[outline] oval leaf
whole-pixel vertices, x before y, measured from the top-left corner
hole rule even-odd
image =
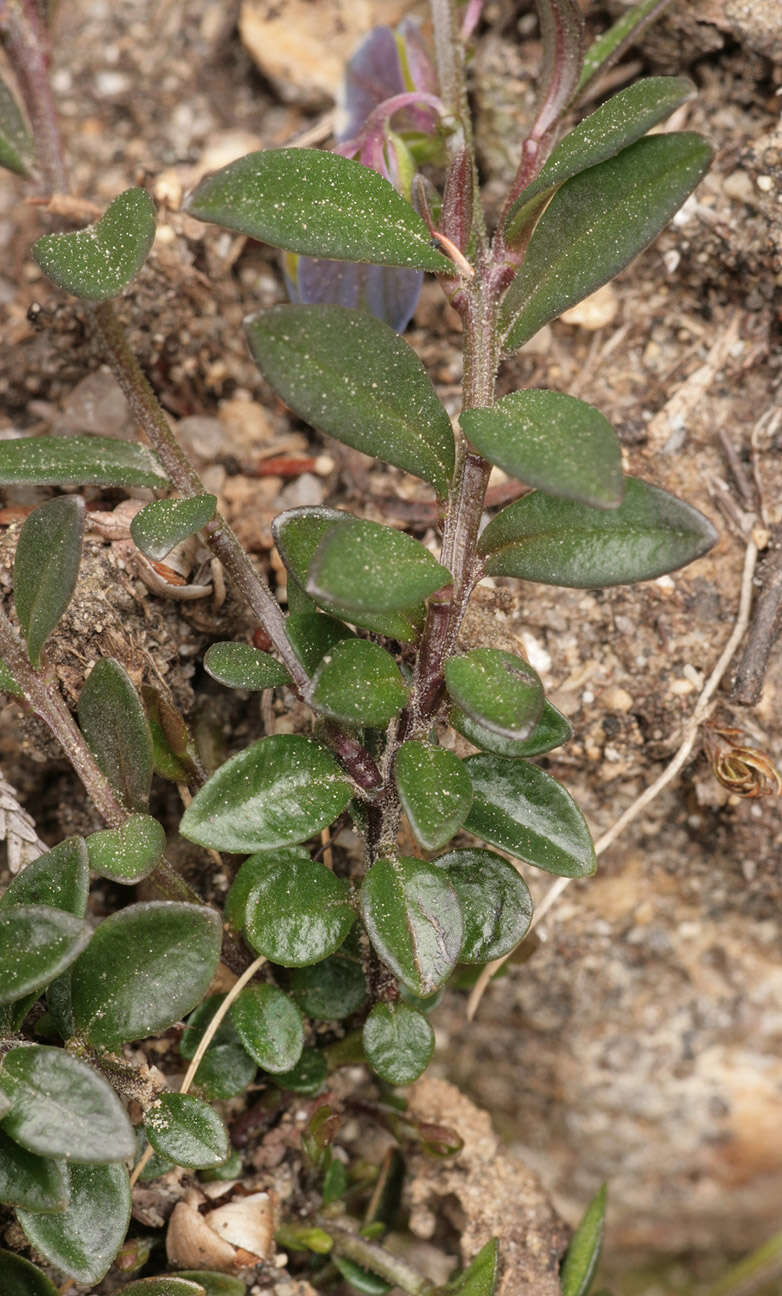
[[[335,719],[350,725],[384,728],[406,703],[408,692],[393,657],[378,645],[365,640],[349,639],[338,643],[323,659],[315,674],[306,697],[316,709]]]
[[[465,827],[476,836],[545,871],[565,877],[581,877],[591,875],[597,869],[593,843],[583,816],[566,790],[540,768],[525,761],[511,760],[488,754],[479,754],[464,761],[473,783],[474,800]]]
[[[523,265],[504,297],[501,314],[508,349],[516,349],[530,339],[542,326],[610,280],[657,236],[705,173],[711,160],[711,148],[700,136],[690,133],[672,133],[643,138],[616,156],[571,178],[557,191],[534,230]]]
[[[87,840],[87,847],[90,869],[99,875],[124,884],[133,884],[148,876],[157,866],[165,851],[166,837],[162,826],[149,815],[133,814],[120,827],[91,834]]]
[[[130,524],[131,536],[140,551],[151,560],[162,560],[177,545],[206,526],[214,516],[217,505],[217,497],[208,493],[187,498],[158,500],[147,505],[136,514]]]
[[[144,189],[131,188],[118,195],[101,218],[91,226],[72,232],[43,235],[33,246],[32,255],[43,271],[56,285],[75,296],[93,301],[103,301],[118,296],[142,266],[154,242],[156,218],[154,202]]]
[[[185,1278],[180,1274],[161,1277],[152,1277],[139,1280],[121,1288],[121,1296],[206,1296],[206,1289],[204,1285],[196,1281]]]
[[[327,531],[317,549],[310,567],[306,591],[317,600],[324,598],[351,619],[354,614],[370,611],[388,612],[410,607],[452,581],[451,573],[438,562],[426,548],[411,536],[380,524],[360,519],[351,519],[348,525],[335,526]]]
[[[465,654],[450,658],[445,665],[445,680],[450,697],[466,712],[486,728],[509,738],[524,739],[532,732],[542,713],[544,701],[542,684],[536,672],[524,659],[499,649],[479,648]]]
[[[469,410],[462,413],[460,421],[466,435],[484,457],[517,479],[548,493],[602,508],[614,508],[622,501],[623,477],[619,442],[608,420],[593,406],[564,393],[544,390],[526,390],[509,393],[490,408]]]
[[[72,972],[72,1004],[76,1026],[95,1047],[115,1048],[120,1042],[140,1039],[164,1030],[189,1012],[206,993],[219,960],[222,926],[218,914],[205,906],[163,901],[137,904],[117,912],[101,923]]]
[[[67,1166],[64,1162],[42,1157],[27,1151],[0,1129],[0,1203],[38,1212],[52,1213],[64,1210],[69,1200],[69,1180]],[[7,1289],[2,1282],[3,1268],[0,1260],[0,1290],[5,1295]]]
[[[211,1271],[195,1270],[183,1270],[178,1273],[178,1278],[185,1279],[198,1284],[204,1288],[204,1296],[246,1296],[247,1289],[245,1283],[240,1279],[227,1275]]]
[[[449,1296],[494,1296],[498,1276],[500,1251],[498,1239],[493,1238],[483,1246],[462,1274],[448,1283],[445,1289]]]
[[[591,1202],[572,1237],[561,1268],[560,1279],[563,1296],[587,1296],[598,1266],[603,1242],[607,1186],[603,1185]]]
[[[362,1040],[367,1060],[374,1071],[386,1082],[393,1085],[407,1085],[412,1083],[423,1073],[432,1057],[435,1042],[433,1029],[424,1015],[403,1003],[390,1004],[378,1003],[373,1008],[364,1024]]]
[[[323,1091],[328,1072],[327,1062],[323,1052],[313,1048],[305,1047],[297,1065],[289,1071],[271,1076],[274,1083],[281,1089],[313,1097]]]
[[[14,877],[0,900],[0,908],[16,905],[42,905],[61,910],[80,918],[85,915],[89,886],[89,869],[86,843],[82,837],[74,836],[63,841],[50,851],[33,861]]]
[[[228,1157],[230,1148],[227,1131],[216,1111],[205,1101],[190,1094],[164,1093],[145,1111],[144,1125],[149,1142],[158,1155],[177,1165],[195,1168],[202,1168],[218,1165]]]
[[[382,1296],[391,1291],[391,1284],[369,1270],[363,1268],[345,1256],[333,1255],[329,1258],[343,1278],[347,1280],[351,1292],[359,1293],[359,1296]]]
[[[386,461],[429,482],[440,496],[446,496],[454,466],[454,440],[450,421],[417,354],[388,325],[362,311],[331,305],[306,306],[284,305],[267,308],[252,317],[247,326],[252,353],[264,376],[294,412],[312,425],[357,450]]]
[[[128,1174],[124,1167],[117,1165],[84,1165],[72,1164],[70,1168],[71,1201],[65,1210],[58,1214],[46,1215],[21,1210],[17,1212],[19,1222],[28,1240],[53,1266],[78,1282],[87,1285],[98,1284],[106,1274],[124,1239],[130,1218],[131,1198]]]
[[[228,1013],[223,1019],[196,1072],[194,1083],[210,1101],[223,1100],[243,1094],[255,1078],[257,1067],[242,1046],[230,1016]],[[225,997],[224,995],[211,995],[191,1014],[180,1044],[180,1053],[185,1059],[192,1060],[206,1028]]]
[[[153,770],[152,740],[142,705],[134,687],[122,666],[113,658],[104,658],[97,661],[83,687],[78,706],[79,724],[97,762],[109,781],[131,810],[144,811],[148,802]]]
[[[362,915],[373,946],[399,979],[416,995],[425,996],[433,993],[452,971],[460,952],[463,934],[463,922],[457,895],[440,870],[420,860],[402,857],[397,860],[381,859],[375,862],[365,877],[361,889]]]
[[[16,1254],[0,1250],[0,1288],[6,1296],[58,1296],[57,1290],[51,1281],[34,1265]]]
[[[343,1020],[361,1008],[366,1000],[368,992],[365,978],[359,962],[347,953],[347,942],[335,955],[313,966],[292,969],[287,983],[293,996],[305,1015],[316,1020]]]
[[[54,436],[26,437],[0,442],[0,485],[32,484],[37,485],[74,485],[95,484],[111,486],[160,488],[168,484],[168,479],[161,465],[152,452],[143,446],[109,437],[90,436]]]
[[[186,201],[186,209],[198,219],[213,222],[285,250],[330,259],[414,268],[436,272],[452,272],[452,264],[431,246],[427,227],[411,206],[380,175],[356,161],[335,154],[307,148],[284,148],[251,153],[205,178]]]
[[[246,904],[251,890],[260,876],[265,874],[265,865],[271,859],[280,864],[293,860],[310,859],[309,854],[300,847],[279,847],[275,850],[268,852],[258,852],[247,858],[241,865],[227,894],[224,907],[224,917],[238,930],[242,930],[246,921]]]
[[[564,716],[551,703],[546,700],[539,720],[529,737],[521,741],[504,737],[486,728],[458,708],[452,708],[449,714],[450,723],[455,729],[477,747],[509,758],[531,757],[543,754],[567,742],[572,735],[572,727]]]
[[[300,1058],[304,1043],[304,1025],[300,1011],[288,996],[275,986],[266,984],[248,987],[241,992],[231,1009],[234,1024],[243,1046],[256,1063],[266,1072],[279,1073],[291,1070]]]
[[[300,661],[309,674],[313,674],[325,655],[340,641],[353,638],[352,633],[344,623],[328,615],[314,612],[289,615],[286,621],[286,632]]]
[[[239,852],[268,849],[281,845],[292,845],[305,840],[333,821],[352,798],[352,786],[332,756],[316,742],[303,735],[271,735],[253,744],[223,764],[199,791],[185,812],[180,825],[182,835],[200,844],[220,850]]]
[[[34,145],[29,131],[15,98],[6,84],[4,80],[0,79],[0,166],[21,175],[27,175],[34,155]]]
[[[650,579],[683,566],[706,553],[718,538],[712,524],[700,512],[663,490],[637,479],[626,478],[624,500],[616,510],[600,510],[534,492],[511,504],[486,527],[479,540],[479,550],[486,555],[485,570],[488,575],[515,576],[522,579],[578,588],[602,587]]]
[[[347,884],[320,863],[309,859],[293,860],[283,864],[270,859],[260,871],[246,903],[246,936],[252,947],[272,961],[286,967],[304,966],[316,963],[334,953],[343,942],[354,922],[355,914],[350,905]]]
[[[0,911],[0,1003],[12,1003],[35,991],[43,989],[71,965],[88,944],[91,934],[89,925],[82,919],[56,908],[39,905],[14,905]]]
[[[435,850],[447,843],[466,819],[472,800],[472,785],[463,764],[455,753],[422,741],[412,740],[403,744],[395,756],[394,776],[402,804],[415,837],[426,850]]]
[[[290,679],[287,669],[272,656],[245,643],[237,642],[220,642],[210,646],[204,658],[204,666],[208,674],[227,687],[258,691],[288,683]]]
[[[525,936],[532,918],[532,901],[526,884],[516,869],[503,858],[489,851],[477,849],[451,851],[435,861],[437,867],[445,869],[449,881],[458,894],[464,921],[464,938],[459,958],[462,963],[485,963],[501,957],[511,951]]]
[[[75,496],[64,496],[50,500],[36,508],[27,518],[21,530],[14,559],[13,582],[15,608],[32,665],[38,668],[44,642],[57,624],[71,600],[78,572],[84,530],[85,510],[84,500]]]

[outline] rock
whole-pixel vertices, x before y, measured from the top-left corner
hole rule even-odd
[[[560,318],[566,324],[578,326],[588,331],[595,331],[608,325],[615,319],[619,305],[617,291],[610,282],[562,314]]]

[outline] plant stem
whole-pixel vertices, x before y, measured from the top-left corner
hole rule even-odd
[[[67,192],[67,180],[58,122],[50,87],[48,74],[49,54],[48,38],[33,0],[7,0],[7,4],[0,12],[0,34],[6,47],[29,116],[36,148],[36,158],[44,183],[50,194]]]
[[[400,1258],[391,1254],[382,1247],[339,1225],[326,1218],[318,1218],[315,1223],[332,1238],[334,1253],[345,1258],[370,1271],[413,1296],[429,1296],[435,1289],[431,1283]]]

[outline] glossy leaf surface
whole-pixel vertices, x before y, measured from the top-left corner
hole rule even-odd
[[[400,711],[407,701],[408,692],[393,657],[380,646],[367,640],[347,639],[337,644],[324,658],[317,669],[308,692],[308,699],[316,709],[346,724],[382,728]]]
[[[103,301],[118,296],[142,266],[151,248],[155,234],[156,215],[153,201],[143,188],[131,188],[114,199],[102,217],[92,225],[76,231],[43,235],[33,246],[32,255],[43,271],[56,285],[75,296],[93,301]]]
[[[313,966],[291,969],[288,988],[301,1009],[307,1016],[316,1020],[342,1020],[361,1008],[367,997],[367,985],[359,961],[346,953],[348,941],[335,955]]]
[[[271,858],[260,871],[248,899],[246,909],[246,936],[253,949],[286,968],[316,963],[334,953],[343,942],[353,924],[355,914],[350,905],[347,884],[319,862],[308,859],[293,860],[280,865]]]
[[[37,1267],[17,1254],[6,1251],[0,1251],[0,1288],[6,1296],[58,1296],[57,1290],[52,1283]]]
[[[64,1162],[39,1156],[26,1150],[0,1128],[0,1203],[38,1212],[58,1212],[65,1208],[69,1200],[69,1179],[67,1166]],[[0,1289],[5,1295],[6,1289],[0,1281]],[[0,1278],[4,1271],[0,1262]]]
[[[534,492],[511,504],[486,527],[479,540],[479,550],[486,555],[486,573],[585,589],[648,580],[683,566],[706,553],[716,541],[716,532],[708,519],[689,505],[666,492],[640,480],[627,477],[623,502],[616,510],[600,510]]]
[[[602,508],[614,508],[622,501],[623,483],[620,445],[611,424],[597,409],[583,401],[561,392],[531,389],[509,393],[490,408],[469,410],[462,413],[460,421],[465,434],[485,458],[519,480],[548,493]]]
[[[327,826],[347,805],[352,795],[352,786],[330,753],[314,741],[301,735],[286,734],[271,736],[254,743],[222,765],[199,791],[185,812],[180,825],[182,835],[200,844],[222,850],[238,852],[262,850],[300,843]]]
[[[73,963],[90,940],[90,927],[84,920],[60,909],[41,905],[14,905],[0,911],[0,1003],[12,1003],[33,992],[43,989]]]
[[[603,1243],[607,1186],[603,1185],[591,1202],[572,1237],[561,1268],[560,1279],[563,1296],[587,1296],[598,1266]]]
[[[227,1131],[217,1112],[205,1101],[191,1094],[165,1092],[145,1112],[145,1130],[150,1144],[158,1154],[175,1164],[195,1168],[201,1168],[218,1165],[228,1157],[230,1148]]]
[[[415,837],[426,850],[435,850],[447,843],[466,819],[472,800],[472,784],[462,762],[453,752],[419,740],[410,740],[400,747],[395,758],[394,775],[401,802]]]
[[[209,1100],[225,1099],[243,1094],[255,1078],[257,1067],[242,1046],[229,1013],[223,1019],[196,1072],[194,1082]],[[180,1054],[191,1061],[207,1026],[225,996],[221,995],[212,995],[202,1002],[191,1015],[180,1043]]]
[[[371,521],[356,519],[344,526],[336,526],[327,531],[313,558],[306,589],[316,600],[323,596],[347,616],[368,611],[395,611],[410,607],[451,581],[451,575],[424,546],[407,534]]]
[[[84,530],[85,510],[84,501],[78,496],[63,496],[46,501],[28,516],[21,529],[14,558],[13,581],[15,609],[32,664],[36,668],[40,665],[41,651],[46,639],[56,626],[71,600],[78,572]]]
[[[271,306],[252,317],[247,327],[251,350],[263,374],[293,411],[313,426],[360,451],[390,463],[429,482],[440,496],[446,495],[454,463],[454,442],[450,421],[417,354],[388,325],[364,312],[331,305],[307,306]]]
[[[82,837],[75,836],[65,840],[29,864],[13,878],[0,900],[0,909],[13,905],[42,905],[61,910],[81,918],[85,915],[89,886],[89,869],[86,843]]]
[[[133,814],[120,827],[101,831],[90,835],[87,842],[90,869],[99,875],[124,884],[133,884],[148,876],[156,867],[162,858],[166,845],[166,837],[162,826],[149,815]]]
[[[206,993],[219,960],[222,927],[218,913],[204,906],[175,902],[150,902],[130,906],[108,917],[96,930],[89,945],[72,972],[72,1003],[76,1026],[95,1047],[114,1048],[123,1041],[139,1039],[164,1030],[189,1012]]]
[[[362,1040],[367,1060],[374,1071],[386,1082],[393,1085],[407,1085],[413,1083],[425,1070],[433,1054],[435,1041],[433,1029],[425,1016],[403,1003],[378,1003],[373,1007],[363,1027]]]
[[[32,1246],[54,1266],[78,1282],[88,1285],[97,1284],[104,1277],[125,1237],[130,1217],[131,1197],[127,1170],[119,1165],[85,1165],[71,1164],[70,1169],[71,1201],[63,1213],[47,1215],[18,1210],[19,1223]]]
[[[135,1147],[133,1130],[124,1108],[111,1085],[98,1072],[62,1049],[36,1045],[14,1049],[5,1056],[0,1074],[3,1087],[12,1098],[13,1108],[1,1124],[4,1132],[29,1151],[41,1156],[68,1159],[78,1162],[107,1162],[122,1161],[133,1156]]]
[[[401,856],[398,860],[380,859],[374,863],[364,879],[361,890],[362,913],[372,944],[394,973],[417,995],[428,996],[447,978],[458,958],[463,938],[463,922],[457,894],[439,869],[420,860]]]
[[[227,894],[224,909],[225,918],[238,930],[243,929],[246,919],[246,906],[249,895],[258,878],[265,875],[266,865],[270,859],[281,865],[292,860],[310,859],[309,853],[301,847],[279,847],[273,850],[257,852],[243,861]]]
[[[279,1088],[310,1096],[318,1095],[323,1089],[327,1076],[327,1063],[324,1054],[317,1049],[305,1047],[297,1065],[288,1072],[270,1076]]]
[[[550,702],[545,701],[541,717],[527,739],[521,740],[506,738],[486,728],[458,708],[451,708],[448,719],[454,728],[476,746],[499,755],[514,758],[536,756],[547,752],[568,741],[572,735],[572,728],[566,718]]]
[[[304,1043],[304,1026],[300,1010],[285,993],[272,984],[250,986],[242,991],[232,1006],[231,1012],[236,1029],[243,1046],[256,1063],[266,1072],[279,1073],[291,1070],[300,1058]]]
[[[484,963],[502,957],[516,946],[528,930],[532,915],[532,901],[526,884],[516,869],[503,858],[489,851],[477,849],[454,850],[436,860],[437,867],[444,869],[459,898],[464,922],[464,938],[459,958],[462,963]]]
[[[33,141],[24,118],[14,97],[4,80],[0,79],[0,166],[20,175],[26,175],[34,155]]]
[[[174,498],[154,501],[143,508],[133,518],[130,525],[131,536],[140,551],[151,560],[163,560],[174,546],[201,530],[213,518],[217,504],[216,495],[203,494],[183,499]]]
[[[352,638],[352,633],[344,623],[328,615],[315,612],[289,615],[286,621],[286,631],[299,659],[309,674],[313,674],[324,656],[341,641]]]
[[[168,478],[159,462],[150,450],[143,446],[109,437],[90,436],[54,436],[26,437],[0,442],[0,485],[32,484],[39,485],[74,485],[95,484],[128,487],[144,486],[159,489],[168,484]]]
[[[287,669],[272,656],[255,648],[250,644],[239,642],[219,642],[211,645],[205,654],[203,666],[212,677],[228,687],[258,691],[288,683],[290,679]]]
[[[465,1270],[456,1278],[449,1281],[444,1291],[450,1296],[494,1296],[499,1271],[500,1245],[498,1239],[493,1238],[484,1245]]]
[[[534,669],[522,658],[500,649],[479,648],[462,655],[451,657],[445,664],[446,685],[450,696],[461,708],[483,726],[508,738],[524,739],[532,732],[542,713],[544,701],[543,685]]]
[[[489,754],[469,756],[465,762],[473,784],[474,800],[465,826],[476,836],[544,871],[567,877],[583,877],[594,873],[596,866],[594,847],[583,816],[566,790],[540,768],[525,761],[511,760]]]
[[[571,178],[557,191],[537,225],[529,245],[523,266],[506,293],[501,312],[508,349],[516,349],[530,339],[542,326],[610,280],[657,236],[706,172],[712,155],[708,143],[693,133],[672,133],[643,138],[612,158]]]
[[[78,715],[80,727],[100,767],[130,810],[143,811],[147,808],[153,770],[152,742],[148,724],[138,695],[123,667],[113,658],[101,658],[96,662],[83,687],[78,706]]]
[[[261,151],[247,155],[204,179],[185,203],[188,211],[198,219],[213,222],[280,248],[317,257],[448,272],[452,263],[431,247],[427,227],[412,207],[376,172],[351,159],[314,149],[288,148]]]

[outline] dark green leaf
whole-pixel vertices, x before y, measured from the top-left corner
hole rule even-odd
[[[354,921],[355,915],[350,905],[347,884],[319,862],[303,859],[280,863],[271,858],[259,872],[246,905],[246,936],[253,949],[276,963],[286,967],[304,966],[316,963],[334,953],[343,942]]]
[[[544,390],[513,391],[490,408],[465,411],[460,420],[466,435],[485,458],[519,480],[548,493],[603,508],[615,508],[622,500],[623,480],[619,442],[608,420],[593,406],[564,393]]]
[[[326,533],[313,558],[306,589],[317,600],[324,598],[351,619],[355,613],[396,611],[410,607],[453,580],[451,575],[423,545],[407,534],[371,521],[353,518],[348,525],[335,526]]]
[[[275,986],[265,984],[248,987],[241,992],[231,1009],[235,1027],[243,1046],[256,1063],[266,1072],[279,1073],[291,1070],[300,1058],[304,1043],[304,1026],[300,1011],[288,996]]]
[[[397,860],[381,859],[374,863],[364,879],[361,890],[362,913],[372,944],[391,969],[415,994],[424,996],[432,993],[448,977],[458,958],[463,938],[463,922],[457,894],[439,869],[418,859],[402,857]]]
[[[203,1182],[224,1182],[233,1181],[241,1177],[243,1165],[242,1157],[238,1150],[233,1150],[226,1159],[217,1166],[200,1171],[199,1176]]]
[[[76,1026],[95,1047],[115,1048],[121,1042],[139,1039],[164,1030],[191,1010],[206,993],[219,960],[222,927],[218,914],[205,906],[175,902],[153,901],[130,906],[110,916],[96,929],[89,946],[74,967],[72,975],[72,1002]]]
[[[162,467],[151,451],[143,446],[109,437],[91,436],[54,436],[26,437],[0,442],[0,485],[33,484],[38,485],[95,484],[128,487],[144,486],[158,489],[168,484],[168,479]]]
[[[305,148],[284,148],[251,153],[203,179],[186,203],[187,210],[198,219],[213,222],[286,250],[322,258],[450,272],[453,264],[431,247],[428,230],[420,217],[384,177],[359,162],[331,153]]]
[[[347,639],[339,643],[324,657],[313,678],[307,696],[314,708],[346,724],[382,728],[402,709],[407,700],[408,692],[393,657],[377,644],[362,639]]]
[[[510,952],[526,934],[532,917],[532,901],[526,884],[516,869],[503,858],[489,851],[478,849],[454,850],[436,860],[436,866],[444,869],[459,898],[464,922],[464,937],[459,959],[460,963],[484,963],[497,959]]]
[[[454,466],[454,440],[450,421],[415,351],[386,324],[363,311],[332,305],[284,305],[267,308],[251,318],[247,326],[252,353],[265,377],[295,413],[315,427],[350,446],[389,463],[429,482],[440,496],[446,496]]]
[[[4,661],[0,660],[0,691],[18,697],[24,697],[24,691],[16,682],[13,676]]]
[[[153,1277],[142,1279],[121,1288],[121,1296],[206,1296],[206,1290],[203,1284],[183,1278],[180,1274],[161,1277]]]
[[[217,1030],[214,1038],[196,1072],[195,1083],[210,1100],[224,1099],[243,1094],[254,1080],[257,1068],[241,1044],[229,1013],[224,1017]],[[192,1060],[203,1034],[215,1012],[224,999],[225,995],[211,995],[191,1014],[180,1044],[180,1052],[185,1059]]]
[[[473,783],[474,799],[465,827],[476,836],[545,871],[566,877],[583,877],[594,873],[596,866],[594,847],[584,818],[572,799],[563,787],[537,766],[521,760],[510,760],[490,754],[478,754],[464,761]]]
[[[39,905],[14,905],[0,911],[0,1004],[13,1003],[31,993],[42,989],[73,963],[90,940],[90,927],[83,919],[56,908]]]
[[[272,851],[256,853],[246,859],[241,865],[227,894],[224,907],[224,917],[238,930],[242,930],[245,924],[247,899],[253,887],[260,876],[265,876],[267,862],[271,859],[281,865],[292,860],[310,859],[308,852],[300,847],[279,847]]]
[[[174,546],[200,530],[213,519],[217,504],[216,495],[202,494],[184,499],[175,498],[153,501],[138,512],[131,521],[130,528],[132,538],[139,549],[148,559],[163,560]]]
[[[63,1162],[39,1156],[27,1151],[0,1129],[0,1202],[37,1212],[59,1212],[67,1206],[69,1199],[69,1183],[67,1165]],[[0,1290],[5,1296],[6,1288],[1,1280],[3,1271],[0,1261]]]
[[[78,718],[83,733],[102,771],[130,809],[136,811],[146,811],[153,771],[151,735],[139,697],[123,667],[111,657],[97,660],[84,685],[78,704]]]
[[[484,1245],[468,1266],[458,1277],[450,1280],[445,1289],[449,1296],[494,1296],[497,1281],[500,1251],[498,1239],[494,1238]]]
[[[330,1260],[346,1280],[352,1290],[363,1296],[383,1296],[391,1290],[391,1284],[370,1271],[363,1268],[344,1256],[332,1254]]]
[[[3,1087],[13,1100],[12,1110],[1,1124],[4,1132],[29,1151],[42,1156],[68,1159],[79,1162],[106,1162],[123,1161],[133,1156],[135,1147],[133,1131],[124,1108],[108,1081],[87,1065],[62,1049],[36,1045],[14,1049],[5,1056],[0,1073]]]
[[[506,738],[485,728],[458,708],[452,708],[448,718],[454,728],[476,746],[499,755],[513,758],[536,756],[547,752],[568,741],[572,735],[572,728],[564,716],[550,702],[546,701],[540,719],[527,739],[520,741]]]
[[[14,877],[0,900],[0,908],[16,905],[42,905],[61,910],[80,918],[85,915],[89,886],[89,871],[87,849],[83,838],[76,836],[64,840],[50,851],[33,861]]]
[[[273,1082],[281,1089],[314,1097],[322,1091],[327,1077],[327,1064],[324,1054],[317,1049],[305,1047],[297,1065],[289,1072],[270,1075]]]
[[[671,0],[640,0],[622,14],[614,23],[594,41],[587,51],[577,89],[575,94],[580,94],[599,72],[604,72],[613,64],[651,22],[660,15]]]
[[[339,642],[352,638],[352,633],[344,623],[324,614],[314,612],[289,615],[286,622],[286,631],[299,659],[307,672],[312,675],[325,655]]]
[[[87,840],[90,869],[99,875],[124,884],[133,884],[148,876],[160,862],[166,848],[166,837],[162,826],[149,815],[133,814],[120,827],[101,831],[90,835]]]
[[[151,1182],[171,1172],[175,1167],[173,1163],[164,1158],[160,1157],[150,1149],[151,1154],[139,1174],[139,1182],[146,1183]],[[138,1140],[136,1159],[145,1153],[149,1145],[142,1124],[135,1128]]]
[[[144,189],[131,188],[118,195],[101,218],[91,226],[76,231],[43,235],[33,246],[32,255],[46,275],[61,288],[75,296],[93,301],[103,301],[118,296],[142,266],[154,242],[156,217],[154,203]]]
[[[350,1185],[347,1170],[342,1161],[333,1159],[324,1173],[322,1187],[323,1206],[326,1206],[340,1199],[345,1193]]]
[[[367,985],[360,963],[347,956],[344,945],[335,955],[313,966],[292,969],[289,978],[289,987],[294,998],[307,1016],[316,1020],[341,1020],[350,1016],[362,1007],[367,997]]]
[[[204,667],[212,677],[228,687],[258,691],[288,683],[290,679],[287,669],[271,655],[243,642],[219,642],[211,645],[204,657]]]
[[[57,624],[71,600],[78,572],[84,530],[85,502],[78,496],[62,496],[48,501],[36,508],[27,518],[21,530],[14,559],[13,580],[15,608],[32,665],[38,668],[44,642]]]
[[[547,135],[559,118],[576,88],[583,63],[584,45],[584,20],[578,0],[536,0],[541,32],[543,51],[542,65],[539,75],[539,91],[535,114],[535,139],[539,140]]]
[[[46,988],[46,998],[47,1008],[55,1028],[61,1039],[68,1040],[75,1032],[75,1027],[73,1022],[70,989],[71,985],[71,971],[67,971],[55,980]]]
[[[97,1284],[106,1274],[124,1239],[130,1217],[131,1195],[127,1170],[119,1165],[85,1165],[71,1164],[70,1169],[71,1201],[60,1214],[46,1215],[21,1210],[17,1212],[20,1224],[31,1245],[47,1259],[53,1266],[78,1282],[87,1285]]]
[[[572,1237],[561,1268],[560,1279],[563,1296],[587,1296],[598,1266],[603,1242],[607,1186],[603,1185],[591,1202]]]
[[[184,1270],[177,1273],[179,1277],[198,1283],[204,1288],[205,1296],[246,1296],[247,1287],[241,1279],[211,1271],[193,1270]]]
[[[615,510],[597,509],[534,492],[511,504],[486,527],[479,540],[479,550],[486,555],[486,573],[579,588],[602,587],[650,579],[683,566],[706,553],[718,538],[712,524],[700,512],[665,491],[637,479],[627,477],[623,503]]]
[[[465,821],[472,801],[471,783],[463,764],[453,752],[422,741],[414,740],[402,744],[395,758],[394,776],[402,804],[415,837],[426,850],[436,850],[445,844]]]
[[[669,133],[641,139],[614,157],[571,178],[557,191],[534,230],[522,268],[504,297],[501,314],[508,349],[518,349],[546,323],[611,279],[656,237],[703,176],[712,157],[708,143],[693,133]]]
[[[141,698],[152,740],[154,772],[169,780],[179,783],[187,783],[194,772],[191,737],[182,716],[161,690],[150,685],[142,685]]]
[[[542,713],[544,701],[542,684],[536,672],[524,659],[500,649],[478,648],[463,655],[450,658],[445,665],[446,685],[451,698],[469,715],[484,727],[505,737],[523,740],[532,732]]]
[[[213,1017],[225,998],[225,994],[213,994],[204,999],[190,1015],[180,1041],[179,1050],[182,1057],[189,1061],[193,1059],[202,1038]],[[222,1019],[217,1028],[210,1046],[227,1043],[239,1044],[238,1037],[229,1012]]]
[[[372,1009],[364,1025],[362,1039],[367,1060],[374,1071],[386,1082],[393,1085],[407,1085],[413,1083],[426,1069],[434,1051],[434,1031],[425,1016],[403,1003],[390,1004],[378,1003]]]
[[[146,1109],[144,1121],[146,1133],[151,1145],[158,1154],[177,1165],[198,1168],[218,1165],[228,1157],[230,1149],[227,1131],[216,1111],[205,1101],[193,1095],[165,1092]]]
[[[185,812],[180,825],[182,835],[200,844],[220,850],[239,852],[259,850],[300,843],[327,826],[348,805],[353,788],[333,757],[315,741],[301,735],[284,734],[271,736],[256,742],[223,764],[199,791]]]
[[[32,138],[15,98],[4,81],[0,78],[0,166],[20,175],[27,175],[34,156],[34,147]]]
[[[6,1251],[0,1251],[0,1288],[6,1296],[58,1296],[57,1290],[49,1279],[35,1266],[20,1256]]]

